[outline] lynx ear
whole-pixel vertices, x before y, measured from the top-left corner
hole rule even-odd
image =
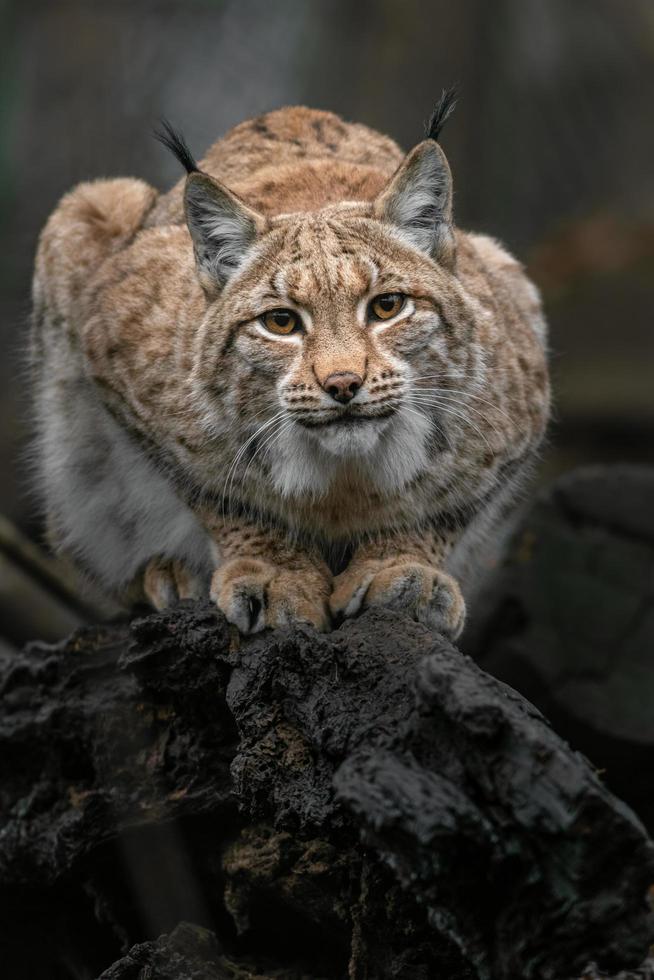
[[[165,119],[161,119],[161,128],[154,132],[155,138],[170,150],[188,174],[184,196],[186,220],[193,242],[199,279],[206,292],[211,296],[219,292],[242,261],[247,251],[265,226],[265,219],[249,208],[218,181],[200,169],[182,134]]]
[[[440,146],[433,140],[427,139],[416,146],[409,152],[388,185],[375,202],[375,212],[378,217],[396,226],[412,246],[427,253],[442,264],[452,267],[454,263],[454,237],[452,223],[452,178],[447,160]]]
[[[264,227],[264,219],[212,177],[200,171],[193,171],[187,178],[184,197],[186,220],[193,242],[199,278],[206,291],[210,294],[217,293],[242,262],[248,250]]]

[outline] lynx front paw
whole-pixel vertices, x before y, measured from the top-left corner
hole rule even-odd
[[[173,559],[155,558],[149,561],[143,573],[143,590],[147,599],[155,609],[160,610],[172,605],[180,599],[200,598],[206,595],[206,582],[204,582],[181,562]]]
[[[210,595],[228,619],[244,634],[256,633],[267,627],[279,627],[295,622],[304,622],[324,631],[329,627],[328,598],[331,585],[328,576],[317,569],[288,570],[257,559],[235,559],[227,562],[215,572],[211,584]]]
[[[360,610],[377,606],[384,606],[404,612],[433,629],[454,640],[458,637],[463,627],[465,615],[465,604],[458,585],[453,578],[440,570],[419,562],[399,559],[395,562],[370,561],[351,569],[347,569],[334,579],[334,590],[329,603],[334,616],[355,616]]]

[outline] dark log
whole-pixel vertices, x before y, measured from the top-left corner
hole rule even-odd
[[[182,922],[169,936],[163,935],[156,941],[137,945],[123,958],[103,973],[99,980],[188,980],[264,980],[290,978],[289,973],[253,973],[250,965],[239,964],[224,955],[213,932]],[[581,980],[654,980],[654,959],[649,958],[640,968],[633,971],[621,971],[618,977],[611,978],[605,973],[599,973],[593,963],[586,969]]]
[[[568,747],[529,703],[428,629],[391,613],[364,616],[325,636],[300,627],[242,641],[211,605],[183,605],[126,625],[83,630],[59,646],[32,645],[5,665],[0,740],[2,824],[0,835],[1,924],[11,979],[108,978],[223,976],[215,962],[203,972],[148,973],[158,936],[186,918],[217,933],[214,960],[262,977],[517,980],[576,976],[591,959],[610,971],[641,963],[654,936],[645,894],[654,877],[654,850],[636,816],[608,791],[586,760]],[[134,943],[141,943],[130,962],[108,966]]]
[[[515,687],[546,714],[555,729],[601,768],[607,785],[634,808],[651,833],[654,829],[654,798],[651,775],[654,765],[654,554],[654,467],[624,466],[582,468],[564,476],[539,496],[516,535],[503,568],[491,583],[476,622],[466,638],[466,647],[487,671]]]
[[[225,955],[213,933],[196,925],[181,922],[170,935],[164,935],[156,940],[139,944],[132,948],[127,955],[103,972],[99,980],[137,980],[143,976],[153,980],[273,980],[273,974],[254,973],[252,965],[239,964]]]

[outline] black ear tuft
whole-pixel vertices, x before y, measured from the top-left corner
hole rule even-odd
[[[441,130],[455,108],[457,103],[457,89],[455,85],[448,89],[444,89],[433,111],[425,128],[425,137],[438,142]]]
[[[185,169],[188,174],[199,171],[198,166],[182,134],[176,131],[167,119],[160,119],[161,130],[155,130],[153,134],[155,138],[171,151],[180,163]]]

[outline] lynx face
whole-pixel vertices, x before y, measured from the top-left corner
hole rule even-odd
[[[205,289],[217,298],[209,308],[197,350],[196,371],[203,390],[209,393],[230,351],[234,373],[230,380],[237,424],[268,442],[271,476],[281,492],[321,491],[350,460],[375,470],[376,482],[387,489],[399,487],[424,466],[434,423],[413,401],[415,377],[434,373],[435,357],[445,372],[449,359],[442,356],[453,339],[441,313],[448,294],[457,291],[448,267],[451,259],[449,171],[438,146],[421,143],[376,202],[335,205],[310,214],[280,216],[264,221],[204,174],[188,178],[187,216]],[[231,239],[225,240],[224,202],[227,206]],[[217,260],[215,242],[223,253]]]

